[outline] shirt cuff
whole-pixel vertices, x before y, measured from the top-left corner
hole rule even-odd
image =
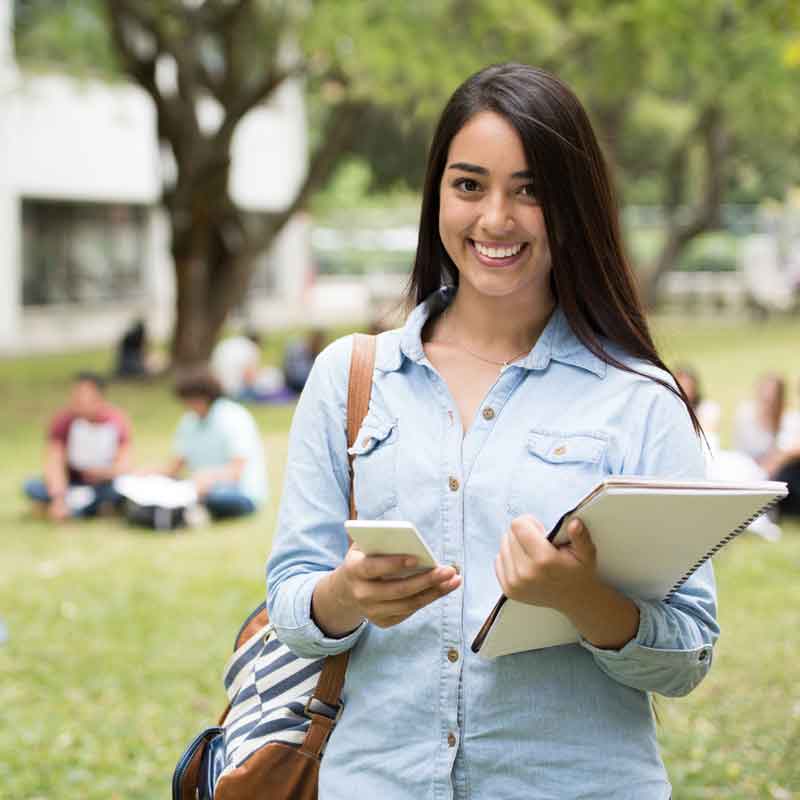
[[[285,626],[273,620],[278,638],[299,656],[308,658],[332,655],[347,651],[353,647],[367,626],[366,618],[351,632],[340,638],[328,637],[316,624],[311,614],[311,604],[314,590],[318,582],[328,574],[327,572],[314,572],[314,573],[299,575],[287,580],[281,588],[282,592],[293,596],[293,625]]]
[[[710,644],[702,643],[687,647],[688,642],[658,640],[659,612],[652,603],[635,598],[630,598],[640,610],[640,621],[636,636],[618,650],[597,648],[581,636],[579,641],[582,647],[591,653],[597,664],[606,674],[624,684],[647,691],[653,691],[669,696],[680,696],[686,694],[700,682],[710,668],[713,657],[713,649]]]

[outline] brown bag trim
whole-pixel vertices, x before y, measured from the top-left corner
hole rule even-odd
[[[319,758],[299,750],[296,746],[277,742],[273,742],[256,752],[243,764],[222,777],[215,788],[215,800],[266,800],[280,798],[295,800],[318,800],[318,784]]]
[[[354,333],[348,385],[347,434],[348,448],[354,444],[364,418],[368,411],[372,388],[376,345],[375,336]],[[349,657],[349,651],[326,658],[319,680],[312,697],[330,706],[334,713],[338,710]],[[303,752],[320,757],[337,720],[314,714],[310,714],[311,724],[301,747]],[[350,476],[350,518],[354,520],[358,514],[355,506],[352,468],[353,456],[349,456]]]

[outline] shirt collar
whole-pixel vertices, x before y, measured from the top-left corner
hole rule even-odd
[[[595,355],[577,338],[561,308],[557,305],[544,330],[531,351],[525,358],[515,362],[514,366],[529,370],[540,371],[546,369],[552,360],[582,368],[600,377],[604,377],[607,364]],[[376,358],[376,366],[380,371],[389,372],[400,369],[404,358],[418,363],[425,358],[422,341],[422,331],[428,319],[442,312],[456,295],[455,287],[445,286],[432,293],[412,311],[402,328],[379,337]]]

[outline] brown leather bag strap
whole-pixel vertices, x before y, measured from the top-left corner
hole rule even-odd
[[[340,708],[340,698],[344,682],[349,656],[349,651],[326,658],[318,683],[307,707],[307,712],[312,720],[301,749],[305,752],[320,755],[334,725]],[[375,337],[364,334],[354,334],[348,386],[347,429],[348,448],[353,445],[364,418],[367,414],[371,395],[376,343]],[[353,457],[349,455],[350,471],[350,518],[355,519],[357,514],[354,498],[352,465]]]
[[[368,411],[372,388],[372,382],[374,369],[376,341],[374,336],[357,333],[354,334],[348,386],[347,433],[348,449],[355,444],[357,435],[364,419]],[[353,455],[348,455],[350,470],[350,519],[355,519],[357,515],[353,487]]]

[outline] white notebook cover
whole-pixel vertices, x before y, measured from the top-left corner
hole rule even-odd
[[[707,559],[747,527],[751,520],[788,493],[785,484],[779,482],[723,483],[706,481],[674,482],[625,477],[610,479],[597,487],[571,512],[565,515],[549,537],[558,544],[565,540],[564,531],[573,514],[585,523],[597,548],[598,574],[602,580],[629,595],[646,599],[664,599]],[[505,599],[491,624],[488,619],[472,648],[485,658],[576,642],[579,634],[567,617],[552,609],[534,606]]]

